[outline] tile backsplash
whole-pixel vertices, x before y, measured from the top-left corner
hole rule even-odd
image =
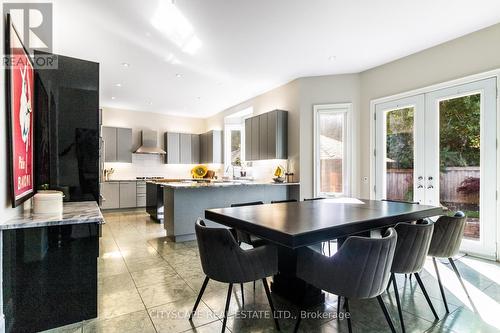
[[[112,168],[116,171],[110,176],[110,180],[131,180],[137,177],[153,177],[176,178],[191,178],[190,172],[194,165],[178,164],[164,164],[164,156],[143,154],[132,154],[132,163],[105,163],[103,168],[108,169]],[[273,172],[277,165],[281,165],[287,169],[287,160],[268,160],[266,161],[254,161],[251,167],[247,167],[247,175],[259,181],[271,181],[273,177]],[[221,177],[224,173],[224,166],[217,164],[209,165],[209,169],[216,171],[216,176]]]

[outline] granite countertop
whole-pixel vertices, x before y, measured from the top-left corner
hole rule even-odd
[[[0,224],[0,230],[28,228],[62,225],[93,223],[104,224],[104,219],[97,203],[92,201],[88,201],[86,202],[68,202],[63,204],[63,211],[62,215],[33,214],[31,211],[27,211],[21,216],[9,220]]]
[[[256,186],[260,185],[261,186],[265,185],[270,186],[285,186],[300,185],[300,183],[292,182],[294,183],[283,183],[267,182],[251,181],[241,182],[237,181],[233,182],[213,182],[209,183],[187,182],[180,182],[160,183],[156,183],[164,187],[177,189],[198,188],[211,188],[220,187],[243,186]]]

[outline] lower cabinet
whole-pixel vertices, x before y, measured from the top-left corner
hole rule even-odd
[[[119,189],[120,187],[119,196],[119,208],[135,208],[137,203],[136,188],[136,182],[134,181],[132,182],[119,182]]]
[[[120,208],[120,182],[102,182],[101,185],[101,194],[102,198],[101,207],[103,209],[116,209]]]

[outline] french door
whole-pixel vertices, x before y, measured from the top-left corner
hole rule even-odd
[[[376,198],[418,202],[423,204],[444,206],[451,211],[461,210],[467,214],[467,225],[461,251],[495,258],[497,165],[496,150],[497,125],[496,118],[496,77],[375,105],[376,106],[375,169],[376,173],[375,192]]]

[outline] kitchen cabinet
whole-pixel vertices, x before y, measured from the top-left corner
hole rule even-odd
[[[260,160],[259,147],[260,125],[259,117],[258,116],[256,117],[252,117],[251,120],[251,148],[250,146],[251,154],[251,160]]]
[[[117,153],[116,152],[117,158],[117,162],[123,162],[132,163],[132,129],[128,128],[117,128],[117,143],[116,147]]]
[[[199,164],[200,162],[200,136],[196,134],[191,134],[191,164]]]
[[[213,130],[206,133],[200,134],[200,162],[206,164],[220,164],[224,163],[223,144],[223,131],[217,130]]]
[[[119,182],[119,208],[132,208],[136,207],[137,203],[136,187],[136,183],[135,181],[131,181],[129,182]]]
[[[104,209],[116,209],[120,208],[120,190],[118,182],[105,182],[101,184],[101,193],[102,197],[101,208]]]
[[[248,161],[257,160],[280,159],[288,159],[288,115],[287,111],[279,110],[275,110],[245,120],[245,159]]]
[[[259,160],[263,160],[270,159],[270,154],[268,154],[269,149],[268,148],[268,114],[266,113],[264,114],[263,114],[258,117],[259,121],[259,148],[258,153],[259,157],[258,158]]]
[[[132,129],[128,128],[102,127],[102,135],[104,143],[104,154],[105,162],[119,162],[132,163]]]
[[[166,153],[165,163],[168,164],[179,164],[180,162],[180,134],[178,133],[167,132],[164,134],[164,138],[165,142],[164,142]]]
[[[184,133],[180,133],[180,163],[183,164],[190,164],[192,163],[191,158],[192,160],[191,151],[192,148],[191,143],[191,134]]]
[[[146,182],[144,181],[137,181],[136,190],[136,207],[141,207],[139,208],[146,207]]]

